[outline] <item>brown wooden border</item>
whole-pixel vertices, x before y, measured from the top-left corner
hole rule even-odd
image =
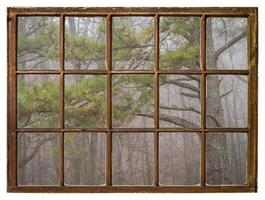
[[[8,104],[7,108],[8,122],[7,127],[8,151],[7,156],[8,160],[7,187],[7,192],[54,192],[58,193],[65,192],[122,192],[150,192],[154,193],[161,192],[202,192],[257,192],[257,145],[258,139],[257,135],[258,127],[258,31],[258,8],[216,8],[212,7],[194,8],[166,8],[162,7],[156,8],[123,8],[119,7],[115,8],[103,8],[97,7],[91,8],[75,7],[77,8],[47,7],[15,7],[7,9],[8,30],[8,93],[7,100]],[[60,107],[60,128],[42,129],[16,128],[16,74],[56,74],[60,75],[60,99],[62,100],[64,95],[64,74],[105,74],[107,78],[107,128],[101,129],[83,129],[75,128],[69,129],[64,127],[64,106],[62,101]],[[155,54],[155,66],[154,71],[115,71],[111,69],[111,16],[154,16]],[[60,70],[37,71],[23,70],[16,70],[17,16],[36,16],[43,15],[56,16],[60,17]],[[60,133],[60,186],[17,186],[16,170],[17,132],[27,132],[56,132]],[[154,97],[155,107],[154,128],[148,128],[144,129],[138,128],[112,128],[111,103],[111,80],[112,74],[150,74],[154,76]],[[210,186],[205,184],[205,134],[208,132],[227,132],[248,132],[248,184],[240,186],[233,185],[229,186]],[[94,132],[106,132],[106,186],[86,186],[74,187],[64,186],[64,165],[63,161],[64,157],[63,147],[64,143],[64,132],[81,132],[85,131]],[[196,74],[201,75],[201,128],[159,128],[158,112],[159,98],[158,78],[160,74]],[[206,78],[207,74],[240,74],[248,76],[248,127],[244,128],[206,128],[205,123],[205,108]],[[154,132],[154,186],[112,186],[112,168],[111,164],[112,132],[136,132]],[[83,71],[73,70],[64,70],[64,16],[105,16],[107,32],[106,37],[106,70],[87,70]],[[205,65],[205,53],[206,18],[211,16],[248,17],[248,70],[206,70]],[[158,163],[159,157],[159,153],[158,149],[159,145],[159,132],[199,132],[201,135],[201,181],[199,186],[160,186],[158,181],[159,175]],[[201,70],[179,70],[159,71],[159,16],[197,16],[201,18],[200,59]]]

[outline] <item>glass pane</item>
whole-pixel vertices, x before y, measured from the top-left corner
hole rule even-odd
[[[117,70],[152,70],[154,63],[154,29],[153,17],[113,17],[112,20],[113,24],[112,29],[113,33],[112,34],[112,69]]]
[[[65,133],[64,142],[64,158],[65,158],[64,162],[65,184],[68,185],[101,185],[105,184],[105,133]]]
[[[57,133],[47,133],[41,132],[43,133],[18,133],[18,168],[17,166],[18,173],[18,185],[59,185],[59,162],[58,151],[59,143],[58,145],[59,138]]]
[[[138,133],[114,133],[113,136],[112,165],[113,181],[113,185],[153,185],[153,133],[142,133],[136,132]]]
[[[159,32],[160,47],[160,51],[159,68],[162,70],[171,69],[175,70],[184,69],[200,69],[200,64],[199,60],[200,52],[200,17],[160,17]]]
[[[84,69],[84,70],[91,69],[101,69],[101,70],[105,69],[105,40],[106,42],[105,33],[105,18],[101,17],[66,17],[65,20],[65,69],[73,69],[77,70]]]
[[[206,40],[207,52],[206,57],[207,55],[206,63],[208,69],[248,69],[247,62],[247,18],[231,18],[227,17],[221,18],[215,18],[211,17],[207,19],[207,26],[206,35],[207,39]]]
[[[152,127],[154,126],[153,113],[153,75],[114,75],[112,79],[112,89],[113,93],[112,96],[112,115],[113,127],[139,128]]]
[[[159,134],[159,181],[160,185],[195,185],[199,184],[200,178],[200,140],[199,133],[168,133],[164,132]]]
[[[189,128],[200,127],[200,76],[186,75],[160,75],[159,78],[159,121],[160,127],[187,127]]]
[[[18,17],[17,36],[17,68],[20,70],[50,70],[59,69],[59,17],[35,16],[29,17]]]
[[[226,185],[231,184],[238,185],[242,185],[247,183],[247,133],[208,133],[206,138],[207,142],[206,155],[206,170],[207,170],[206,174],[207,184],[216,185]]]
[[[17,124],[18,128],[55,128],[59,127],[59,76],[55,75],[18,75],[17,80]]]
[[[208,75],[207,78],[207,98],[206,105],[207,117],[206,119],[207,127],[247,127],[248,119],[248,81],[247,76],[235,75]]]
[[[106,99],[105,94],[106,82],[105,75],[66,75],[65,78],[65,127],[91,128],[104,128],[106,119]]]

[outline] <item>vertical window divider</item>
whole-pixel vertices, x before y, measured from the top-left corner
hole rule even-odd
[[[200,172],[201,178],[200,176],[201,181],[200,182],[202,188],[206,185],[206,158],[206,131],[205,133],[206,125],[206,72],[205,74],[206,68],[206,16],[202,15],[200,19],[200,63],[202,72],[201,79],[200,89],[201,91],[201,129],[202,127],[201,136],[201,157]]]
[[[112,88],[111,83],[112,85],[111,68],[111,46],[112,30],[111,15],[109,14],[106,19],[106,41],[107,45],[106,50],[106,54],[107,58],[106,58],[107,78],[107,130],[106,149],[106,185],[111,187],[112,183],[112,134],[111,130],[112,126],[112,107],[111,109],[112,103]]]
[[[154,43],[155,60],[154,71],[154,118],[155,131],[154,136],[154,183],[155,186],[159,186],[159,134],[158,130],[159,126],[159,79],[158,75],[159,67],[159,15],[157,14],[155,15],[154,24],[154,38],[155,36]]]
[[[63,132],[64,128],[64,38],[64,16],[62,13],[60,16],[60,129],[61,127],[60,136],[60,148],[59,152],[60,168],[60,185],[63,186],[64,186],[64,130]]]
[[[18,132],[16,132],[17,122],[17,76],[16,72],[17,58],[17,17],[15,13],[10,13],[8,20],[8,75],[9,73],[8,80],[8,88],[9,86],[8,95],[8,122],[9,120],[8,127],[8,184],[9,190],[17,185],[17,138]]]
[[[247,178],[247,182],[250,187],[253,191],[257,192],[257,179],[254,177],[257,177],[257,154],[258,148],[257,150],[258,138],[257,134],[258,122],[258,70],[257,66],[258,62],[258,36],[258,15],[257,10],[254,10],[253,13],[249,14],[248,19],[248,35],[247,33],[248,41],[248,68],[249,72],[248,77],[248,130],[248,147]]]

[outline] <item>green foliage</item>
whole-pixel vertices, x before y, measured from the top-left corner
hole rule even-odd
[[[58,158],[59,148],[58,149],[58,144],[56,144],[53,146],[52,147],[50,150],[49,154],[56,159]]]
[[[105,76],[86,76],[77,81],[73,84],[67,85],[65,88],[65,105],[66,107],[65,111],[66,126],[71,127],[88,127],[92,128],[99,127],[105,127],[106,106],[105,95],[105,85],[106,83]],[[73,79],[76,77],[72,76],[70,77]]]
[[[198,65],[199,59],[199,46],[197,45],[192,46],[185,44],[187,45],[184,45],[175,50],[169,50],[167,51],[161,56],[160,61],[161,64],[160,65],[161,69],[173,68],[176,69],[182,68],[184,66],[189,68],[194,68],[194,66]]]
[[[121,69],[127,68],[131,69],[140,68],[143,66],[137,66],[139,61],[141,64],[143,61],[152,62],[154,58],[152,52],[153,52],[154,38],[153,23],[146,23],[142,20],[132,18],[134,19],[129,18],[118,18],[113,21],[112,47],[112,59],[114,63],[114,66]],[[120,66],[115,66],[115,62],[121,62]],[[134,24],[133,20],[139,20],[139,23]],[[152,67],[153,63],[150,63],[148,67]]]
[[[166,69],[170,68],[173,69],[186,68],[191,68],[191,69],[199,67],[199,55],[200,51],[199,46],[200,24],[199,18],[183,17],[162,17],[160,23],[160,42],[168,44],[160,53],[160,69]]]
[[[113,89],[113,98],[117,98],[118,103],[115,103],[112,110],[114,119],[118,121],[122,124],[127,123],[137,115],[141,113],[145,113],[149,111],[149,106],[153,99],[153,76],[149,75],[118,75],[120,76],[115,76],[114,80]],[[120,95],[123,98],[119,98]]]
[[[58,127],[59,119],[58,120],[59,110],[59,87],[58,82],[53,81],[49,79],[38,80],[38,83],[32,84],[27,80],[26,81],[27,76],[22,76],[18,81],[18,93],[17,97],[18,107],[18,126],[21,127],[44,128],[54,127]]]
[[[65,88],[65,126],[85,128],[105,127],[106,117],[106,81],[105,76],[101,75],[80,77],[73,74],[69,80],[66,75]],[[29,84],[26,80],[20,79],[18,87],[18,127],[58,127],[59,121],[59,83],[45,79]],[[198,65],[199,57],[199,18],[167,17],[163,17],[160,21],[160,39],[173,41],[177,38],[179,42],[174,44],[169,48],[160,52],[160,69],[175,68],[185,67],[186,68],[191,68]],[[113,117],[122,123],[126,123],[138,114],[142,112],[149,113],[153,99],[153,76],[149,75],[115,75],[113,78],[113,98],[117,98],[118,102],[114,102],[112,111]],[[142,45],[152,45],[153,39],[153,23],[144,23],[145,25],[139,27],[131,26],[132,22],[126,18],[126,20],[118,20],[113,23],[113,60],[128,61],[135,60],[135,63],[146,58],[147,53],[146,48],[141,48]],[[27,31],[19,33],[18,48],[20,52],[24,52],[28,50],[39,50],[44,57],[52,59],[56,57],[58,49],[58,44],[59,30],[58,23],[48,23],[47,18],[43,17],[39,17],[32,21],[31,28]],[[96,38],[77,34],[72,36],[66,28],[66,47],[65,58],[72,60],[79,60],[80,62],[91,59],[99,59],[105,52],[105,41],[99,42]],[[105,25],[102,23],[97,26],[98,33],[105,34]],[[152,52],[147,59],[153,59]],[[33,33],[28,31],[34,29]]]
[[[20,19],[19,26],[28,27],[30,28],[26,29],[19,29],[17,46],[18,50],[18,57],[22,56],[26,54],[30,54],[32,53],[37,54],[41,57],[46,59],[53,60],[58,59],[59,55],[59,25],[58,20],[55,24],[50,22],[48,17],[35,17],[29,19],[25,17]]]
[[[66,37],[66,43],[65,56],[66,60],[76,60],[80,62],[86,62],[89,60],[97,60],[99,59],[104,60],[105,50],[105,44],[103,40],[103,42],[99,42],[92,38],[86,36],[72,35],[67,34]],[[101,70],[102,69],[106,66],[103,65],[99,66]]]
[[[73,156],[81,156],[85,151],[84,147],[79,146],[75,145],[79,143],[77,142],[80,142],[80,138],[76,136],[73,134],[65,134],[64,139],[65,150],[65,154]]]
[[[72,63],[74,68],[78,69],[85,68],[90,69],[88,68],[105,69],[105,49],[106,45],[105,34],[105,22],[104,18],[100,19],[96,22],[87,21],[87,18],[82,18],[84,19],[80,18],[76,18],[74,22],[69,20],[69,23],[75,23],[75,26],[78,26],[76,30],[74,31],[67,26],[65,28],[65,60]],[[89,27],[96,27],[89,31]],[[84,26],[80,25],[77,24],[84,24]]]

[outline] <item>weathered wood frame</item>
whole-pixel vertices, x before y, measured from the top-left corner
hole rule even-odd
[[[8,146],[8,186],[7,190],[10,192],[162,192],[257,192],[257,152],[258,82],[257,68],[258,62],[258,8],[145,8],[43,8],[39,8],[8,8],[8,109],[8,126],[7,130]],[[19,74],[55,74],[60,75],[60,128],[39,129],[25,128],[17,128],[16,123],[16,96],[17,84],[16,76]],[[23,70],[16,70],[17,16],[38,16],[40,15],[51,16],[56,16],[60,17],[60,70],[37,71]],[[111,69],[111,21],[112,16],[154,16],[154,45],[155,65],[154,70],[124,71],[115,71]],[[105,74],[107,78],[107,128],[99,129],[73,129],[64,127],[64,74]],[[17,132],[58,132],[60,136],[60,186],[17,186]],[[154,128],[112,128],[111,99],[111,80],[112,74],[152,74],[154,77]],[[154,132],[154,186],[112,186],[112,162],[111,158],[112,142],[112,132],[137,132]],[[72,187],[64,185],[64,132],[96,132],[98,131],[106,133],[106,186],[76,186]],[[106,70],[64,70],[64,16],[106,16]],[[201,128],[159,128],[159,74],[190,74],[201,75]],[[206,128],[206,78],[207,74],[240,74],[248,76],[248,127],[244,128]],[[205,176],[206,132],[248,132],[248,170],[247,175],[248,181],[247,185],[224,185],[216,186],[206,185]],[[159,132],[200,132],[201,138],[201,166],[200,185],[196,186],[159,186],[159,148]],[[159,16],[200,16],[201,24],[200,51],[200,70],[171,70],[163,71],[159,70]],[[248,18],[248,29],[247,33],[248,43],[248,70],[206,70],[206,17],[215,16],[244,17]]]

